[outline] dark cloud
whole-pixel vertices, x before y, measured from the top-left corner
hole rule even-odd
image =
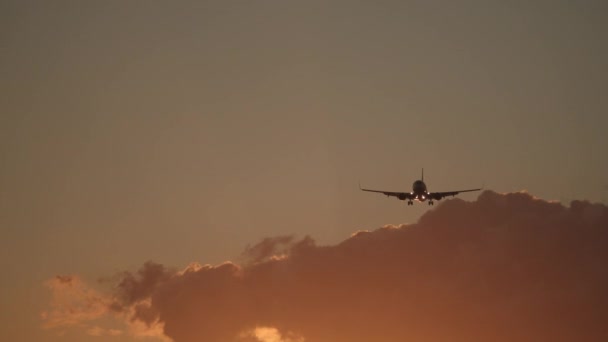
[[[280,236],[278,237],[265,238],[260,242],[252,246],[247,246],[241,257],[245,263],[256,263],[264,261],[274,256],[282,255],[288,252],[294,244],[294,236]]]
[[[167,269],[162,265],[150,262],[146,262],[136,275],[129,272],[124,272],[121,279],[117,285],[117,301],[113,303],[113,306],[120,311],[120,306],[130,306],[140,301],[150,297],[158,285],[167,281],[175,272]]]
[[[311,238],[297,239],[286,237],[263,240],[260,244],[247,248],[246,253],[252,262],[242,267],[229,263],[218,266],[192,266],[180,273],[149,262],[136,274],[125,273],[112,297],[119,307],[131,309],[130,320],[150,325],[155,322],[163,325],[165,335],[177,342],[202,341],[311,341],[316,342],[405,341],[608,341],[608,207],[577,200],[568,207],[534,198],[526,193],[498,194],[487,190],[474,202],[450,200],[427,212],[416,224],[384,227],[371,232],[359,232],[336,246],[317,246]],[[271,258],[276,253],[283,254],[281,258]]]

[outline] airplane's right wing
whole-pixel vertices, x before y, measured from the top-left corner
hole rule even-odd
[[[407,192],[395,192],[379,190],[365,189],[360,187],[360,190],[370,192],[381,193],[385,195],[390,197],[391,196],[396,197],[401,200],[412,200],[415,198],[414,197],[411,193]]]

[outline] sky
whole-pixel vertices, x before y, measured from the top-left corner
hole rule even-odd
[[[287,237],[289,247],[310,238],[314,246],[338,247],[351,240],[352,233],[391,225],[417,224],[422,215],[436,212],[423,203],[410,207],[393,198],[359,191],[358,187],[407,192],[423,167],[429,191],[448,191],[483,186],[497,194],[523,191],[545,201],[606,203],[608,196],[608,137],[608,101],[605,94],[608,78],[608,5],[602,1],[433,1],[183,1],[179,2],[143,1],[0,1],[0,258],[4,274],[0,294],[0,339],[26,341],[135,341],[135,334],[110,335],[110,329],[123,329],[107,311],[108,298],[119,295],[126,271],[143,276],[147,265],[163,265],[157,273],[176,280],[193,261],[225,271],[247,270],[248,256],[266,238]],[[271,314],[267,325],[243,338],[292,341],[323,341],[323,332],[293,326],[294,320],[277,321]],[[99,298],[91,317],[109,325],[78,321],[80,326],[48,325],[65,300],[80,302],[84,297]],[[122,301],[125,316],[143,300],[152,300],[155,315],[154,292],[149,291],[136,300]],[[462,194],[460,199],[482,203],[477,194]],[[589,287],[601,283],[599,275],[589,275]]]

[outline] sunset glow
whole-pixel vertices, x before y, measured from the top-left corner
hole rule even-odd
[[[0,293],[0,341],[39,342],[530,342],[608,342],[608,133],[608,1],[476,1],[422,0],[380,1],[313,0],[215,1],[38,1],[2,0],[0,6],[0,250],[2,289]]]

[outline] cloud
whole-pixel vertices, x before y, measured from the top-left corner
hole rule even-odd
[[[292,333],[288,333],[287,336],[283,336],[280,331],[276,328],[272,327],[257,327],[249,331],[240,335],[241,339],[245,340],[249,337],[254,338],[255,341],[264,342],[303,342],[306,340],[300,336],[296,336]]]
[[[44,311],[41,315],[44,322],[44,326],[48,328],[76,325],[86,322],[95,320],[105,315],[108,310],[108,303],[104,296],[87,286],[78,276],[69,275],[67,276],[57,276],[45,282],[45,286],[51,290],[52,296],[48,311]]]
[[[159,279],[154,278],[154,273],[159,271],[168,272],[165,268],[158,265],[146,263],[139,272],[137,281],[133,280],[133,275],[129,273],[124,273],[113,294],[101,293],[93,289],[76,275],[57,276],[45,282],[45,286],[51,290],[52,295],[48,310],[41,313],[44,329],[71,327],[75,326],[83,329],[89,336],[119,336],[124,334],[123,330],[112,328],[103,328],[92,323],[109,316],[123,322],[130,335],[136,337],[154,337],[164,341],[171,341],[163,332],[164,323],[158,321],[158,315],[151,306],[149,298],[142,296],[146,293],[150,294],[149,283],[158,283]],[[137,293],[132,293],[132,282],[137,282]]]
[[[295,240],[293,236],[280,236],[278,237],[266,238],[253,246],[247,246],[241,257],[244,263],[257,263],[268,260],[270,258],[275,258],[279,256],[282,256],[292,248]]]
[[[114,290],[103,295],[87,290],[83,285],[68,286],[59,278],[50,281],[53,293],[74,290],[80,303],[54,302],[47,318],[47,326],[69,325],[107,315],[113,315],[158,337],[170,338],[176,342],[202,341],[217,342],[261,341],[270,342],[449,341],[608,341],[608,207],[574,200],[569,207],[535,198],[527,193],[499,194],[486,190],[474,203],[456,199],[443,202],[422,216],[418,223],[409,225],[388,225],[370,232],[361,231],[335,246],[319,246],[310,238],[297,239],[289,237],[270,238],[246,249],[242,265],[227,262],[217,266],[194,264],[179,272],[158,264],[146,263],[137,273],[123,273]]]
[[[120,330],[116,329],[105,329],[98,326],[92,326],[85,331],[88,335],[97,337],[102,336],[119,336],[123,334],[124,333]]]

